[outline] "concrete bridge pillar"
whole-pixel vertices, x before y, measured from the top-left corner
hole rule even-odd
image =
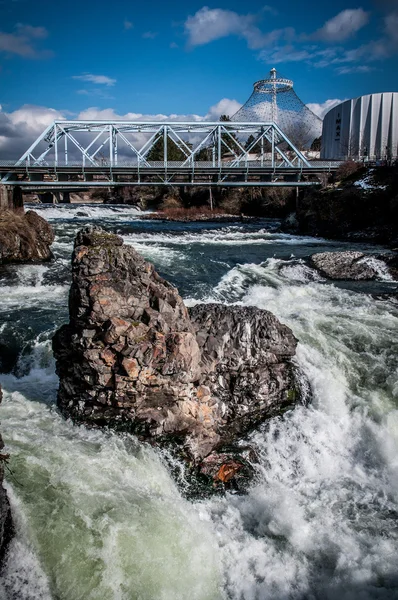
[[[59,203],[70,203],[70,192],[68,191],[54,190],[56,191],[52,191],[42,192],[38,194],[40,199],[42,203],[58,204]]]
[[[60,198],[59,202],[61,203],[65,203],[69,204],[70,202],[70,192],[68,191],[62,191],[64,192],[60,192]]]
[[[57,199],[55,195],[51,192],[43,192],[38,194],[39,197],[41,202],[44,203],[55,204],[57,203]]]
[[[11,210],[23,212],[24,208],[22,190],[20,186],[15,186],[0,184],[0,210]]]

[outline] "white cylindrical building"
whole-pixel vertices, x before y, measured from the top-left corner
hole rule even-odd
[[[348,159],[346,158],[377,160],[395,160],[398,156],[398,92],[390,92],[366,95],[346,101],[332,108],[326,115],[323,122],[321,153],[321,158],[328,159]]]

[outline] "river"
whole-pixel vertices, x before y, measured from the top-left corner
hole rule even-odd
[[[6,479],[16,527],[0,585],[0,598],[7,600],[365,600],[398,598],[398,319],[397,284],[380,269],[380,282],[331,284],[306,265],[305,259],[314,252],[350,248],[355,245],[276,233],[273,220],[253,223],[166,223],[142,220],[134,209],[123,206],[77,205],[56,207],[43,205],[34,208],[55,227],[54,261],[40,265],[9,266],[0,272],[0,351],[4,397],[0,410],[1,430],[11,456]],[[195,502],[186,500],[170,474],[163,452],[141,445],[132,435],[92,430],[67,422],[55,407],[57,383],[49,339],[67,317],[71,251],[76,230],[92,222],[115,231],[153,263],[162,275],[177,285],[187,304],[215,301],[253,305],[272,311],[282,322],[290,326],[299,341],[296,362],[311,385],[312,401],[268,422],[249,436],[260,458],[255,481],[245,496],[231,494]],[[372,247],[356,244],[355,248],[372,251]]]

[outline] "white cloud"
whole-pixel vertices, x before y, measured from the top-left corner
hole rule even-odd
[[[15,33],[9,33],[0,31],[0,52],[17,55],[26,58],[34,59],[43,58],[50,56],[52,52],[38,50],[35,45],[36,40],[47,38],[48,34],[47,30],[43,27],[34,27],[29,25],[17,24]]]
[[[77,95],[92,96],[99,97],[99,98],[107,100],[116,99],[111,95],[102,89],[100,88],[94,88],[90,89],[80,89],[76,90]]]
[[[0,109],[0,157],[7,159],[17,159],[26,151],[31,144],[54,120],[66,118],[66,112],[56,110],[51,108],[32,105],[24,105],[11,113],[7,113]]]
[[[351,37],[369,22],[369,14],[361,8],[344,10],[328,21],[321,28],[311,35],[303,34],[298,38],[294,28],[290,27],[271,30],[265,33],[260,30],[255,23],[260,16],[252,14],[240,14],[230,10],[218,8],[211,9],[205,5],[193,15],[188,17],[184,24],[185,32],[188,38],[188,44],[192,47],[207,44],[215,40],[232,35],[236,35],[246,40],[250,49],[262,48],[283,41],[291,44],[294,40],[306,41],[314,39],[326,42],[335,41],[342,41]],[[271,7],[265,6],[260,13],[268,12],[276,15],[275,10]],[[298,58],[291,58],[291,60],[301,60]]]
[[[385,29],[387,34],[394,44],[398,44],[398,10],[386,16],[385,21]]]
[[[294,28],[285,28],[268,32],[269,33],[263,34],[255,24],[258,17],[252,14],[242,15],[233,11],[218,8],[214,9],[204,6],[193,15],[188,17],[184,24],[185,32],[188,38],[188,44],[193,47],[206,44],[218,39],[233,35],[244,38],[247,42],[249,47],[254,49],[263,47],[274,42],[279,39],[290,39],[294,34]],[[264,7],[263,10],[270,12],[271,7]]]
[[[205,115],[189,114],[147,114],[131,112],[119,115],[113,108],[102,109],[91,107],[73,115],[67,111],[32,105],[25,105],[15,111],[8,113],[3,111],[0,105],[0,159],[18,159],[47,127],[55,120],[61,120],[69,118],[84,120],[113,120],[150,121],[217,121],[221,114],[227,114],[231,116],[240,108],[241,104],[235,100],[225,98],[209,108]]]
[[[222,113],[231,116],[243,105],[234,99],[223,98],[217,103],[209,108],[208,112],[203,116],[195,114],[178,114],[172,113],[168,115],[160,113],[152,114],[135,113],[131,112],[123,114],[118,114],[113,108],[101,109],[95,107],[91,107],[79,113],[77,118],[83,120],[110,120],[145,121],[217,121]]]
[[[132,22],[126,19],[124,21],[124,28],[125,30],[129,30],[133,28],[134,26]]]
[[[266,6],[256,14],[240,14],[230,10],[218,8],[211,9],[207,6],[203,6],[197,12],[186,19],[184,26],[189,46],[193,47],[207,44],[215,40],[234,35],[245,39],[249,48],[261,50],[257,58],[269,64],[275,64],[295,62],[303,62],[315,68],[333,67],[338,74],[359,73],[367,73],[374,69],[369,63],[387,58],[398,51],[398,9],[384,17],[385,35],[355,48],[347,49],[342,44],[351,38],[369,22],[370,13],[361,8],[345,9],[324,23],[322,27],[310,34],[296,32],[292,26],[279,29],[272,29],[264,33],[255,23],[267,13],[276,14],[272,7]],[[398,0],[384,0],[391,6],[395,6]],[[361,63],[354,67],[344,66],[350,63]],[[319,43],[329,43],[328,48]]]
[[[73,79],[84,81],[92,83],[99,85],[113,86],[116,82],[117,80],[104,75],[85,74],[81,75],[72,76]]]
[[[369,13],[365,12],[361,7],[357,9],[348,9],[344,10],[325,23],[322,28],[317,31],[311,36],[312,38],[327,42],[332,41],[343,41],[353,36],[358,31],[368,23],[369,19]]]
[[[229,116],[233,115],[241,108],[242,104],[237,101],[233,99],[224,98],[216,104],[211,107],[205,117],[205,120],[213,121],[217,121],[222,114],[225,114]]]
[[[391,52],[391,46],[386,39],[381,39],[379,40],[369,42],[351,50],[344,51],[341,55],[334,60],[335,63],[349,63],[353,62],[366,61],[370,62],[387,58]]]
[[[22,107],[7,115],[13,125],[24,126],[28,132],[40,133],[45,128],[55,120],[65,118],[65,113],[55,109],[34,105],[23,105]]]
[[[242,35],[245,30],[252,25],[253,19],[251,16],[240,15],[233,11],[221,9],[209,9],[206,5],[199,10],[193,16],[189,16],[185,23],[185,31],[188,36],[189,45],[193,46],[204,45],[214,40],[234,34],[237,35]]]
[[[16,26],[19,34],[25,36],[29,38],[43,39],[48,37],[48,31],[43,27],[39,26],[37,27],[25,24],[19,23]]]
[[[323,119],[327,112],[337,105],[345,101],[340,99],[329,99],[322,103],[308,103],[306,106],[313,112],[318,116]]]
[[[273,65],[282,63],[293,62],[297,62],[306,61],[314,57],[314,53],[311,52],[305,49],[297,49],[290,45],[285,46],[275,46],[269,50],[262,50],[259,55],[259,58],[265,62]]]
[[[151,31],[147,31],[142,34],[142,38],[147,39],[153,39],[157,37],[158,33],[156,32]]]
[[[356,65],[352,66],[346,66],[337,68],[337,73],[341,75],[349,74],[362,73],[366,73],[370,72],[374,70],[374,68],[366,65]]]
[[[277,16],[279,13],[275,8],[269,5],[264,5],[261,10],[263,11],[261,12],[267,12],[273,15],[273,16]]]

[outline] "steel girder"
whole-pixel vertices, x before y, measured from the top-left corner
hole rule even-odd
[[[203,122],[85,121],[65,121],[57,120],[50,125],[15,163],[9,165],[10,170],[2,178],[0,182],[17,185],[24,184],[21,179],[14,181],[16,173],[23,168],[29,181],[35,173],[46,173],[52,181],[62,185],[59,174],[80,170],[85,182],[87,173],[93,173],[104,181],[104,185],[159,184],[164,185],[177,184],[189,174],[187,185],[207,185],[204,176],[208,175],[208,185],[248,185],[251,176],[259,179],[258,186],[286,181],[286,174],[296,175],[295,181],[300,181],[301,172],[315,171],[307,159],[275,123]],[[171,141],[180,153],[181,161],[169,161],[168,156],[168,145]],[[149,160],[151,150],[163,148],[162,161]],[[204,162],[200,154],[204,148],[209,159]],[[260,177],[272,173],[271,179]],[[253,136],[251,143],[247,143],[249,136]]]

